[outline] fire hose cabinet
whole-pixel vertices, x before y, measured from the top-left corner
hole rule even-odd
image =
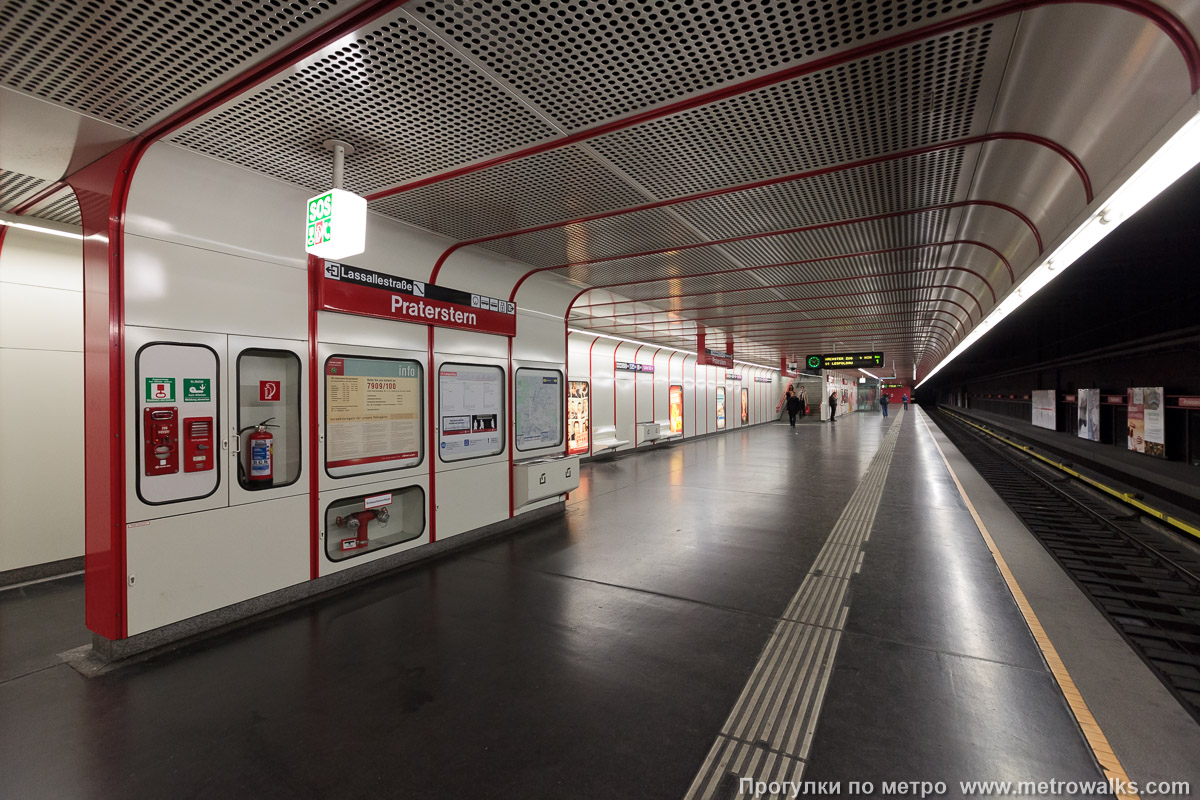
[[[579,456],[562,456],[518,462],[514,464],[514,504],[518,507],[537,501],[573,491],[579,487],[579,476],[580,460]]]
[[[326,557],[332,561],[341,561],[412,540],[422,535],[425,529],[424,492],[420,486],[411,486],[335,500],[326,508],[324,536]]]

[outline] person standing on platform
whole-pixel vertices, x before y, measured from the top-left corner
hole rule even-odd
[[[902,406],[905,411],[908,407],[909,399],[907,393],[902,395]]]
[[[786,406],[789,417],[790,426],[795,428],[797,416],[801,409],[801,402],[799,398],[789,390],[786,402]]]
[[[837,396],[836,390],[829,395],[830,413],[830,422],[836,422]]]
[[[880,396],[880,403],[882,411],[882,416],[887,418],[888,414],[888,407],[890,400],[888,395],[885,393]]]
[[[799,415],[802,420],[807,413],[808,400],[806,390],[802,386],[798,396],[800,403],[800,410]]]

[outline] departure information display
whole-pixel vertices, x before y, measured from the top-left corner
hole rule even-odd
[[[813,355],[808,355],[805,362],[806,369],[851,369],[884,366],[884,354],[880,350],[870,352],[838,353]]]

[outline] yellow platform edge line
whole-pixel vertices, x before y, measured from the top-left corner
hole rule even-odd
[[[968,509],[1000,572],[1026,622],[1096,761],[1106,778],[1118,785],[1129,785],[1128,776],[1053,645],[976,509],[926,421],[921,419]],[[1141,800],[1137,794],[1126,792],[1115,795],[1130,800]]]
[[[944,409],[939,409],[944,413],[996,439],[1037,459],[1042,462],[1059,470],[1183,532],[1200,540],[1200,528],[1152,507],[1139,500],[1131,493],[1112,488],[1037,452],[1030,447],[1011,440],[1004,436],[957,413]]]

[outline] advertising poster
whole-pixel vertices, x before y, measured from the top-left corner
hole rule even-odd
[[[562,441],[562,421],[563,383],[561,374],[556,370],[522,368],[517,370],[515,380],[515,426],[514,437],[517,450],[527,450],[560,445]]]
[[[1077,399],[1077,415],[1078,437],[1092,441],[1100,441],[1100,427],[1099,423],[1100,397],[1099,389],[1079,389]]]
[[[740,392],[740,418],[741,424],[746,425],[749,421],[749,396],[747,388],[742,388]]]
[[[503,369],[496,366],[457,364],[443,364],[439,372],[440,431],[439,442],[440,457],[444,461],[456,461],[498,454],[504,450],[501,429],[503,422]]]
[[[669,409],[670,429],[671,433],[683,434],[683,389],[682,385],[669,385]]]
[[[569,385],[567,402],[568,454],[585,454],[589,452],[590,444],[590,384],[585,381],[571,381]]]
[[[1033,390],[1031,395],[1032,403],[1032,425],[1056,431],[1056,394],[1054,389],[1046,390]]]
[[[716,426],[717,430],[723,430],[726,426],[726,421],[725,406],[726,396],[725,387],[719,385],[716,389]]]
[[[1149,388],[1148,387],[1130,388],[1128,395],[1128,449],[1165,459],[1165,399],[1162,387]]]
[[[326,392],[325,409],[326,469],[346,475],[412,466],[420,462],[421,422],[421,393],[420,368],[417,362],[391,359],[336,357],[327,360],[325,371]]]

